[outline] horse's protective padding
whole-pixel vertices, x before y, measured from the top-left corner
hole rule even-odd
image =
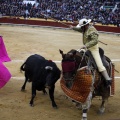
[[[86,100],[90,92],[92,84],[92,76],[90,72],[87,68],[88,67],[83,67],[83,68],[78,70],[74,80],[73,84],[71,88],[68,88],[66,87],[64,78],[61,78],[60,83],[62,89],[66,95],[67,96],[73,100],[78,101],[76,102],[84,103]]]

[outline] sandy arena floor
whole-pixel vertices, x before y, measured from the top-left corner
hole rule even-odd
[[[55,95],[55,99],[57,104],[59,108],[54,110],[51,106],[51,103],[48,95],[43,96],[42,92],[37,92],[37,95],[35,99],[35,106],[30,108],[29,103],[31,96],[31,85],[29,82],[26,87],[26,92],[22,92],[20,91],[24,81],[24,76],[19,70],[20,66],[27,57],[33,54],[39,54],[43,56],[47,59],[50,59],[56,61],[61,61],[61,56],[59,53],[59,48],[67,52],[72,49],[79,49],[82,45],[82,36],[80,33],[70,30],[66,30],[51,28],[40,28],[21,26],[8,26],[0,25],[0,35],[2,35],[6,46],[7,51],[12,61],[7,63],[4,63],[6,67],[11,71],[12,76],[11,80],[7,83],[5,87],[0,90],[0,120],[81,120],[81,110],[79,110],[72,104],[70,100],[66,99],[58,81],[56,84]],[[101,98],[97,97],[92,101],[92,105],[88,113],[88,120],[120,120],[120,83],[120,78],[115,78],[115,95],[109,98],[108,102],[106,104],[106,112],[102,115],[97,115],[97,111],[101,102]],[[98,44],[105,50],[105,54],[112,60],[118,59],[120,60],[120,36],[108,34],[104,34],[100,33],[99,39],[103,42],[108,44],[107,46],[100,43]],[[114,61],[115,66],[116,70],[120,71],[120,61]],[[120,73],[116,73],[114,75],[120,77]],[[56,63],[60,68],[60,63]]]

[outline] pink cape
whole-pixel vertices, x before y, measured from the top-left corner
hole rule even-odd
[[[4,86],[5,86],[6,83],[10,80],[11,76],[11,75],[8,69],[4,66],[2,62],[0,60],[0,89]]]
[[[11,61],[11,60],[8,55],[2,38],[0,35],[0,90],[4,85],[5,87],[5,84],[9,81],[11,77],[11,73],[9,71],[4,65],[2,62],[6,62]]]
[[[2,38],[2,36],[0,36],[0,61],[5,62],[11,61],[11,60],[8,55],[5,47],[4,42]]]

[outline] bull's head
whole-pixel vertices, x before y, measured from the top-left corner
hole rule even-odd
[[[47,71],[46,78],[46,82],[45,87],[49,89],[50,89],[52,84],[52,78],[53,74],[52,70],[53,72],[53,67],[49,66],[46,66],[45,69]]]
[[[60,75],[61,73],[60,71],[55,64],[52,64],[45,67],[45,70],[46,70],[46,84],[45,85],[46,88],[50,89],[52,87],[53,87],[57,80],[60,78]],[[50,62],[49,60],[48,62]],[[53,63],[52,61],[51,62]],[[53,66],[52,66],[53,65]]]

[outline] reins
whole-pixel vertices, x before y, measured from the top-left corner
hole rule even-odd
[[[78,68],[82,67],[81,66],[81,64],[85,56],[86,52],[84,52],[81,60]]]

